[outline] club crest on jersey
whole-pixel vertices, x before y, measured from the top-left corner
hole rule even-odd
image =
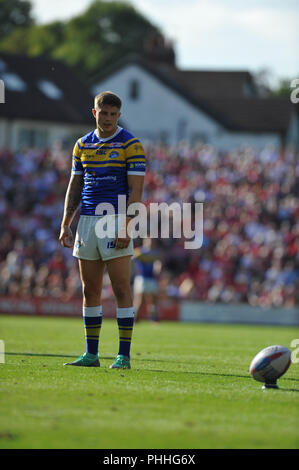
[[[119,155],[120,154],[116,151],[112,151],[109,155],[110,156],[108,157],[113,159],[118,157]]]

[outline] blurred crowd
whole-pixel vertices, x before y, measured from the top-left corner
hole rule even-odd
[[[184,238],[160,238],[155,241],[155,246],[160,253],[163,267],[159,277],[160,295],[184,299],[196,299],[207,302],[237,303],[244,302],[254,306],[294,307],[299,301],[299,156],[292,150],[279,151],[270,146],[258,152],[248,146],[232,152],[218,152],[211,146],[200,143],[191,146],[187,141],[175,146],[145,144],[148,164],[144,192],[144,201],[148,207],[151,202],[180,202],[203,202],[204,227],[202,248],[194,250],[184,250]],[[58,239],[65,194],[70,174],[70,153],[58,148],[43,151],[34,149],[13,153],[7,150],[0,151],[2,174],[0,192],[0,295],[47,297],[69,299],[82,296],[77,261],[72,255],[72,251],[61,247]],[[109,278],[104,274],[103,298],[112,296]],[[75,232],[78,215],[72,224]]]

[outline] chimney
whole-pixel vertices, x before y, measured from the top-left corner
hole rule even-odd
[[[175,53],[172,41],[165,39],[162,35],[155,33],[151,33],[146,39],[144,43],[144,58],[149,60],[163,64],[168,65],[175,67]]]

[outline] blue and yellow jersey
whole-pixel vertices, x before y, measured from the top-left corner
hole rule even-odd
[[[128,186],[127,175],[145,175],[146,164],[145,153],[142,145],[139,140],[123,128],[118,127],[116,133],[111,137],[104,139],[99,137],[97,130],[92,131],[79,139],[74,146],[72,172],[74,174],[82,174],[84,177],[84,184],[81,199],[81,215],[96,215],[96,208],[99,203],[108,203],[112,204],[116,213],[118,213],[118,195],[124,195],[129,196],[129,190]]]
[[[148,279],[153,279],[156,277],[154,271],[154,265],[155,261],[159,260],[160,258],[159,254],[157,250],[149,249],[144,247],[136,248],[134,255],[134,259],[136,268],[136,274]]]

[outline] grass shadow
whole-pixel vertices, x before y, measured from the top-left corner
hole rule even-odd
[[[78,357],[78,353],[76,354],[68,355],[70,354],[60,354],[42,353],[38,353],[18,352],[5,352],[5,355],[12,356],[21,356],[40,357],[47,357],[74,358]],[[115,359],[114,355],[110,357],[106,356],[101,356],[101,359]]]
[[[206,372],[202,372],[180,371],[176,371],[176,374],[180,374],[180,373],[185,375],[188,374],[202,376],[210,376],[225,377],[244,378],[252,381],[252,377],[249,375],[226,374],[222,373]],[[173,372],[175,371],[163,370],[151,369],[147,369],[148,372],[162,373],[166,373]],[[299,389],[291,389],[278,387],[278,391],[284,391],[299,392]],[[299,381],[298,379],[286,378],[282,379],[284,380],[295,381]],[[136,370],[141,371],[141,369],[133,369]],[[262,387],[262,382],[260,382],[260,383]]]
[[[62,354],[42,353],[20,352],[6,352],[5,355],[14,356],[24,356],[41,357],[76,358],[79,354],[68,355],[70,354]],[[228,377],[244,378],[252,380],[252,377],[248,374],[249,375],[230,374],[210,372],[203,372],[181,371],[174,371],[177,373],[186,374],[207,375],[211,376]],[[172,360],[164,360],[141,358],[137,357],[136,360],[143,362],[172,362]],[[164,373],[174,372],[173,370],[146,369],[147,372]],[[288,377],[284,377],[283,380],[286,381],[292,381],[299,382],[299,379]],[[101,356],[101,359],[106,360],[112,360],[116,358],[113,356]],[[293,391],[297,392],[299,390],[295,389],[278,389],[284,391]],[[146,371],[143,369],[133,368],[136,371]],[[184,364],[188,363],[187,361],[185,362],[177,362],[177,364]]]
[[[299,389],[290,389],[280,388],[277,390],[282,391],[295,392],[299,392]]]

